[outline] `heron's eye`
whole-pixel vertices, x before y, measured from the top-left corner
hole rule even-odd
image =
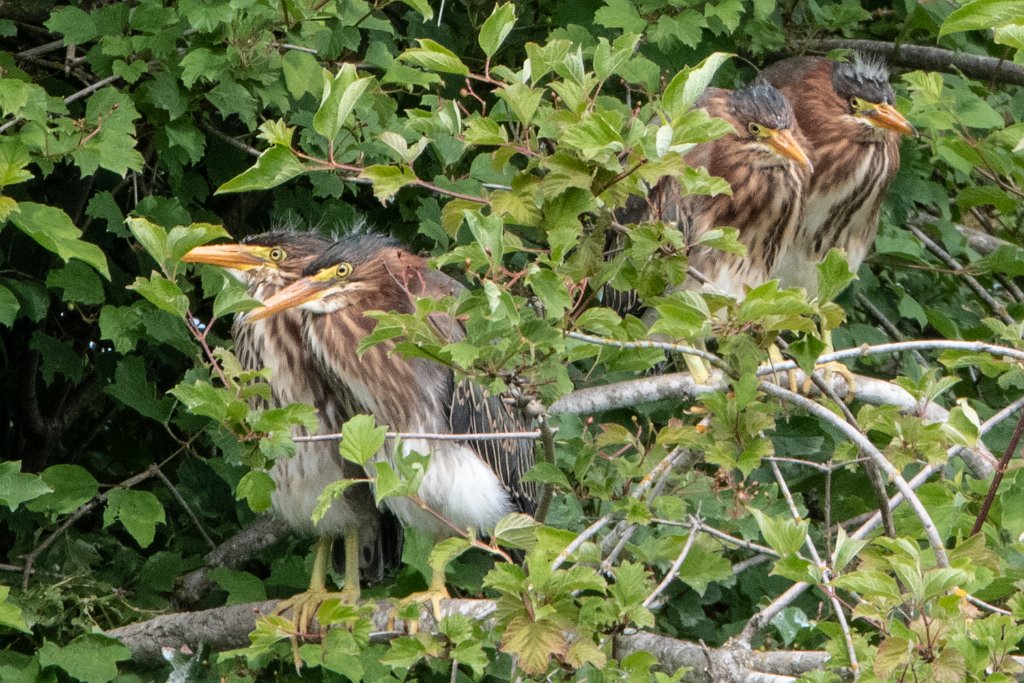
[[[347,278],[351,273],[353,269],[352,265],[346,262],[338,265],[336,271],[336,277],[340,279]]]
[[[867,103],[859,97],[854,96],[850,98],[850,105],[853,112],[857,113],[869,108]]]
[[[765,137],[768,133],[766,127],[758,123],[754,122],[750,122],[748,125],[748,129],[751,134],[757,137]]]
[[[279,247],[275,247],[270,250],[269,255],[270,260],[274,262],[281,262],[286,258],[286,254],[284,250]]]

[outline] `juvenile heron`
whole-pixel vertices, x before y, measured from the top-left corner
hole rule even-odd
[[[771,278],[778,262],[789,246],[803,217],[804,195],[812,169],[807,145],[787,98],[773,86],[759,82],[738,91],[709,88],[694,105],[730,123],[736,131],[716,140],[696,145],[684,158],[689,167],[704,167],[712,175],[724,178],[732,187],[732,195],[682,195],[676,179],[662,178],[645,198],[631,197],[620,216],[620,222],[634,223],[660,221],[674,223],[683,233],[687,244],[696,245],[689,251],[689,265],[702,275],[708,286],[742,300],[747,288],[757,287]],[[737,228],[747,254],[741,256],[698,244],[698,238],[720,225]],[[697,381],[707,381],[707,369],[690,357],[685,358]],[[696,290],[707,285],[690,276],[681,287]]]
[[[796,118],[812,146],[816,168],[810,184],[805,212],[792,245],[777,263],[775,274],[785,286],[805,287],[811,296],[817,293],[817,265],[832,247],[845,250],[851,271],[856,272],[866,256],[877,233],[880,207],[886,190],[899,167],[899,135],[916,135],[915,129],[894,107],[894,92],[883,60],[855,54],[853,62],[841,63],[822,57],[796,57],[772,64],[759,76],[772,83],[790,98]]]
[[[355,484],[334,500],[322,520],[314,527],[311,519],[318,497],[327,485],[342,479],[367,479],[364,469],[339,457],[337,441],[298,442],[293,456],[276,459],[269,473],[277,485],[271,499],[274,510],[295,530],[318,536],[314,566],[308,590],[286,602],[281,610],[294,606],[299,630],[304,631],[313,612],[326,595],[326,569],[334,536],[345,536],[345,583],[341,598],[355,603],[360,596],[360,580],[377,581],[401,560],[401,531],[377,510],[372,492],[366,483]],[[299,401],[313,405],[318,411],[321,432],[338,432],[342,424],[362,408],[350,392],[333,389],[321,374],[303,339],[301,315],[296,310],[246,325],[249,313],[236,314],[232,328],[238,359],[246,369],[270,368],[271,403],[275,408]],[[300,278],[303,269],[330,246],[330,241],[310,233],[276,231],[248,237],[243,243],[196,247],[183,257],[183,261],[221,266],[248,286],[249,296],[264,301]]]
[[[325,374],[331,377],[335,386],[347,386],[377,420],[396,432],[451,434],[523,431],[525,418],[499,396],[489,396],[472,380],[457,381],[450,367],[419,357],[405,358],[395,352],[392,340],[372,346],[359,355],[359,342],[375,328],[377,321],[365,314],[372,310],[413,313],[416,297],[443,297],[457,292],[460,285],[391,239],[364,234],[345,237],[305,268],[304,277],[264,302],[266,306],[251,313],[248,320],[262,320],[293,307],[303,308],[306,339]],[[418,501],[399,496],[384,501],[402,522],[437,539],[453,535],[453,529],[474,529],[487,534],[505,514],[516,511],[532,514],[535,507],[535,488],[521,479],[534,462],[533,443],[521,440],[451,441],[404,438],[398,451],[390,439],[375,458],[392,464],[411,451],[430,455],[430,461],[418,491]],[[451,317],[435,314],[429,319],[442,339],[453,342],[465,336],[461,322]],[[443,571],[432,575],[427,593],[438,615],[440,598],[447,596]]]

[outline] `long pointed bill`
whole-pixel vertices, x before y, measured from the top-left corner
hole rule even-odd
[[[769,135],[768,143],[776,152],[785,157],[793,160],[813,172],[813,165],[806,153],[789,130],[770,130]]]
[[[323,298],[328,292],[332,283],[323,279],[317,279],[318,275],[314,275],[296,281],[265,301],[263,307],[252,310],[245,316],[246,323],[267,318],[282,311],[313,301]]]
[[[882,103],[875,106],[873,110],[866,112],[867,120],[877,127],[888,129],[904,135],[912,136],[916,137],[918,133],[911,123],[891,105],[886,103]]]
[[[244,270],[259,267],[266,264],[266,261],[258,257],[251,246],[239,244],[201,246],[194,248],[181,257],[183,262],[208,264],[231,269]]]

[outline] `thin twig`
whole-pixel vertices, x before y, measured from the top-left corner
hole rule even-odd
[[[821,572],[822,578],[821,587],[832,604],[843,632],[848,654],[854,673],[854,680],[859,679],[857,657],[851,633],[843,611],[843,606],[840,602],[831,583],[831,569],[822,561],[809,533],[805,533],[804,544],[807,548],[810,556]],[[776,463],[770,462],[770,467],[795,521],[799,523],[803,518],[794,500],[780,469]],[[888,509],[887,505],[881,509]]]
[[[684,449],[675,448],[668,454],[649,472],[643,478],[630,494],[633,498],[639,500],[651,487],[661,475],[671,470],[675,464],[685,453]],[[613,515],[609,513],[598,519],[572,541],[554,560],[551,567],[552,573],[560,568],[568,559],[574,553],[587,541],[592,538],[605,526],[611,521]]]
[[[655,349],[671,351],[699,357],[721,368],[728,367],[721,359],[706,350],[675,343],[651,340],[621,341],[596,336],[578,332],[567,332],[566,337],[598,345],[626,349]]]
[[[955,259],[942,247],[925,234],[922,230],[912,225],[907,225],[910,230],[926,247],[930,251],[949,267],[957,271],[959,275],[978,298],[982,300],[990,309],[996,315],[1005,323],[1009,325],[1015,325],[1016,321],[1007,313],[1004,305],[995,300],[987,290],[971,275],[966,272],[961,264]]]
[[[698,535],[698,531],[691,529],[686,541],[681,551],[660,583],[642,603],[643,607],[650,609],[659,595],[663,592],[674,579],[689,553]]]
[[[858,304],[867,311],[870,316],[875,319],[890,336],[896,341],[905,341],[905,337],[890,319],[862,293],[858,293],[856,297]],[[918,364],[924,367],[928,367],[929,363],[917,350],[911,352]]]
[[[215,549],[217,545],[210,537],[193,510],[178,490],[157,465],[155,463],[150,466],[154,473],[166,486],[191,519],[201,535],[211,549]]]
[[[553,465],[555,461],[555,448],[554,439],[557,429],[552,427],[547,419],[546,415],[540,415],[538,419],[542,445],[543,461]],[[553,493],[551,484],[545,483],[542,488],[541,493],[535,512],[535,518],[538,522],[543,523],[548,512],[552,498]]]
[[[1016,451],[1018,444],[1024,432],[1024,411],[1020,416],[1016,427],[1003,455],[996,468],[995,474],[991,482],[987,493],[971,531],[971,536],[980,532],[988,516],[996,494],[1011,460]]]
[[[155,476],[154,468],[147,468],[147,470],[135,475],[112,487],[106,492],[99,494],[89,501],[81,506],[65,520],[49,535],[29,553],[25,557],[25,564],[23,565],[22,590],[28,590],[29,578],[32,573],[34,563],[42,553],[46,551],[68,528],[87,514],[106,501],[111,491],[118,489],[128,489]]]

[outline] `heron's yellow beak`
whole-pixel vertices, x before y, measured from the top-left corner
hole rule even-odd
[[[248,313],[245,318],[246,322],[252,322],[264,319],[282,311],[313,301],[323,298],[329,291],[334,283],[328,276],[332,274],[333,269],[328,269],[320,273],[300,279],[280,291],[265,301],[263,307],[255,309]]]
[[[864,112],[867,121],[874,126],[894,131],[901,134],[916,137],[918,134],[913,125],[891,105],[886,103],[875,104],[873,109],[868,110]]]
[[[267,261],[259,257],[255,248],[248,245],[236,244],[202,246],[194,248],[181,257],[182,262],[201,263],[239,270],[246,270],[266,265]]]
[[[796,140],[793,135],[789,130],[781,130],[769,129],[769,136],[767,141],[770,147],[782,156],[793,160],[813,172],[813,164],[802,147]]]

